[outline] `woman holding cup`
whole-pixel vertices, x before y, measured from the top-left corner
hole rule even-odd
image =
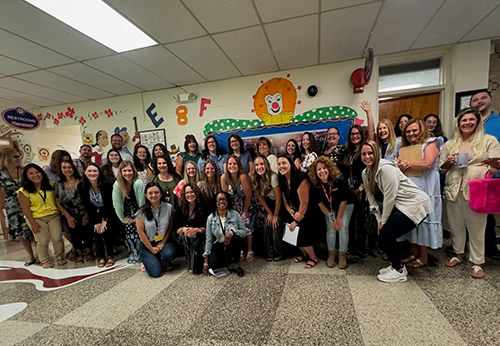
[[[485,231],[487,215],[473,212],[469,207],[469,181],[477,179],[483,179],[488,170],[493,174],[499,172],[483,162],[489,158],[500,157],[500,145],[495,137],[484,134],[483,124],[480,113],[474,108],[465,108],[458,115],[454,137],[445,144],[440,160],[440,170],[447,172],[444,189],[445,209],[451,233],[452,244],[456,254],[445,265],[449,267],[453,267],[463,262],[463,257],[466,239],[466,231],[469,235],[469,245],[470,251],[469,260],[473,263],[471,276],[475,278],[482,278],[485,274],[481,266],[484,262],[484,253]]]

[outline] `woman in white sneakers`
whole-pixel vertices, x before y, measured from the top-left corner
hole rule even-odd
[[[380,158],[381,152],[379,147],[374,141],[366,141],[361,148],[361,158],[366,167],[362,175],[363,182],[370,205],[370,211],[374,213],[378,222],[379,243],[385,253],[389,258],[391,265],[379,271],[378,279],[384,282],[405,282],[407,278],[407,270],[401,263],[401,256],[397,239],[413,229],[432,211],[432,205],[429,196],[399,170],[395,162]]]

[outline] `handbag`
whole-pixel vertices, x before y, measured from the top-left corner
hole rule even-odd
[[[469,200],[469,206],[471,210],[477,213],[494,214],[500,214],[500,179],[493,179],[489,170],[486,174],[484,179],[471,180],[469,183],[469,189],[470,193]]]

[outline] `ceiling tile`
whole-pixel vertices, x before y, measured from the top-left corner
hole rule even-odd
[[[126,82],[143,89],[144,90],[154,90],[173,87],[173,85],[154,74],[122,56],[118,55],[87,61],[84,63],[101,71],[109,74]]]
[[[0,29],[0,54],[26,63],[43,68],[50,67],[73,62],[73,60],[63,56],[48,49],[12,34]]]
[[[34,108],[39,106],[14,100],[3,98],[1,99],[0,100],[0,111],[2,111],[7,108],[13,108],[22,107],[23,109],[33,111]],[[1,89],[0,91],[0,96],[1,94]]]
[[[375,0],[321,0],[321,11],[325,11],[342,8],[352,6],[358,5],[366,3],[372,2]]]
[[[498,7],[493,11],[464,37],[462,41],[478,40],[479,39],[496,37],[500,36],[500,7]]]
[[[328,63],[359,58],[363,56],[363,52],[369,36],[372,27],[380,7],[381,3],[372,3],[360,6],[342,9],[321,14],[321,40],[320,63]],[[356,18],[356,24],[352,25],[353,18]]]
[[[251,0],[184,0],[185,3],[209,33],[213,33],[241,28],[259,24],[259,19],[253,6]]]
[[[136,0],[106,0],[110,5],[117,10],[158,41],[162,43],[166,43],[193,38],[206,35],[205,31],[179,0],[141,0],[139,7]]]
[[[211,81],[241,76],[238,71],[220,49],[213,41],[210,37],[204,37],[167,45],[168,49],[194,69],[205,78]]]
[[[206,80],[174,55],[163,46],[154,46],[125,53],[122,55],[131,60],[168,81],[176,85],[185,85],[205,82]]]
[[[415,39],[429,21],[445,0],[422,0],[418,1],[410,0],[387,0],[384,4],[374,29],[369,45],[372,46],[377,54],[384,54],[408,50]]]
[[[270,72],[278,70],[277,66],[261,25],[260,26],[214,35],[214,38],[231,60],[244,75],[249,75]]]
[[[78,82],[72,80],[47,71],[37,71],[29,73],[17,75],[16,78],[31,82],[58,90],[63,91],[89,99],[96,99],[115,96],[115,95]]]
[[[494,8],[500,3],[500,0],[456,0],[452,1],[447,1],[417,39],[411,48],[420,48],[445,44],[456,43]]]
[[[279,65],[280,69],[288,69],[314,65],[318,62],[318,15],[310,15],[312,16],[303,17],[264,25],[268,35],[272,49]]]
[[[64,102],[60,102],[39,97],[16,91],[0,88],[0,98],[4,98],[25,103],[39,107],[44,107],[54,105],[62,104]]]
[[[9,75],[31,71],[36,70],[37,68],[9,58],[2,56],[0,56],[0,71],[4,74]]]
[[[306,1],[302,0],[275,0],[271,1],[265,0],[254,0],[260,16],[263,22],[268,22],[306,15],[319,12],[319,0],[310,0]]]
[[[77,102],[84,101],[88,100],[88,99],[56,90],[14,78],[10,77],[0,79],[0,87],[8,89],[26,93],[53,100],[63,102]]]
[[[134,93],[142,91],[140,89],[97,70],[81,63],[75,63],[50,69],[48,70],[62,76],[93,86],[100,89],[105,90],[114,94],[121,95]]]
[[[0,2],[0,27],[9,31],[60,53],[78,60],[93,58],[109,55],[115,52],[37,8],[21,0],[12,0]]]

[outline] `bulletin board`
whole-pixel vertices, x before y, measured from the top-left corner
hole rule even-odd
[[[146,146],[149,150],[151,153],[155,144],[160,143],[166,146],[166,138],[165,129],[153,129],[155,130],[151,130],[139,131],[140,140],[141,144],[142,145]]]

